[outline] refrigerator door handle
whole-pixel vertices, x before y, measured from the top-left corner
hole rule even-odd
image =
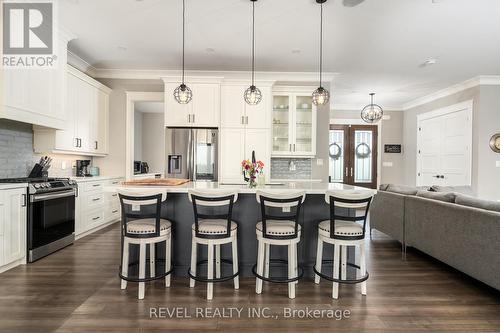
[[[192,164],[191,153],[192,132],[191,129],[188,133],[188,137],[187,152],[186,156],[187,160],[187,178],[191,180],[192,180],[192,175],[191,177],[192,172],[191,168]]]
[[[192,138],[191,142],[192,148],[191,146],[192,156],[192,180],[195,181],[196,181],[197,168],[196,166],[197,156],[196,148],[198,136],[197,135],[197,131],[196,129],[192,129]],[[193,117],[194,119],[194,114]]]

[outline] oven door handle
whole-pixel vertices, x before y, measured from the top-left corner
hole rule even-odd
[[[31,196],[30,201],[33,202],[37,202],[41,201],[54,199],[66,197],[75,196],[75,190],[73,189],[69,191],[58,192],[51,194],[41,194],[37,195],[37,194]]]

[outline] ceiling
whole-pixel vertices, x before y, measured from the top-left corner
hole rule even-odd
[[[362,105],[369,101],[368,92],[377,92],[376,101],[384,106],[399,106],[415,99],[478,75],[500,75],[500,19],[500,0],[328,0],[324,7],[324,71],[334,73],[333,102],[342,105]],[[59,7],[62,24],[79,38],[70,43],[70,50],[98,69],[179,69],[181,65],[181,0],[61,0]],[[186,68],[193,70],[250,70],[251,6],[249,0],[186,0]],[[318,70],[318,51],[319,7],[314,0],[259,0],[256,4],[256,70],[262,71],[314,72]],[[430,58],[438,59],[436,65],[422,66]]]

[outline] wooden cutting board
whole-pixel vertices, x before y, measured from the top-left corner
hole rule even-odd
[[[153,178],[149,179],[144,179],[121,182],[124,185],[146,186],[178,186],[186,183],[190,181],[187,179],[164,178],[163,178]]]

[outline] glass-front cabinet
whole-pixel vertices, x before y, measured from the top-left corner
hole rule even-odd
[[[310,92],[299,93],[295,92],[282,92],[280,91],[273,94],[272,138],[273,144],[272,156],[277,157],[287,157],[291,156],[298,157],[313,157],[316,153],[316,108],[312,103],[312,98]]]

